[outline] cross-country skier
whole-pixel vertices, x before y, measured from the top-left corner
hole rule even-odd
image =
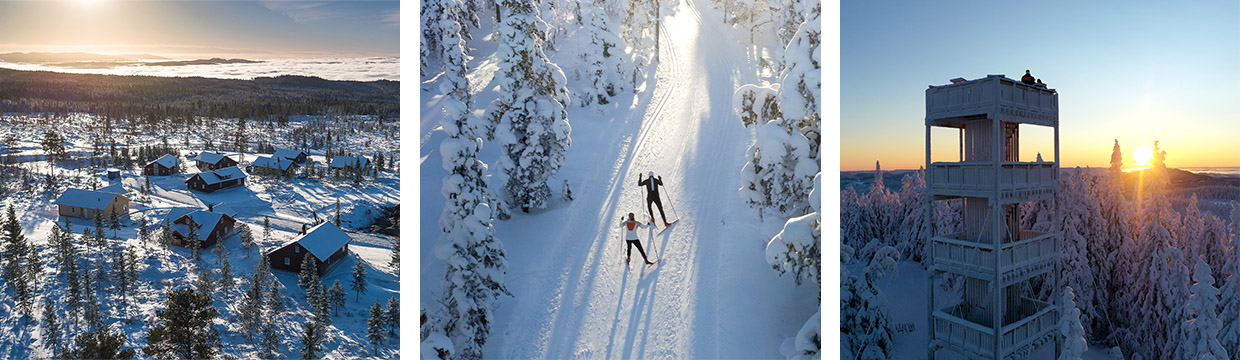
[[[643,259],[647,265],[653,264],[653,262],[649,261],[643,249],[636,231],[639,228],[646,228],[647,226],[636,221],[635,221],[634,213],[629,212],[628,215],[628,220],[619,225],[626,230],[625,237],[627,245],[626,260],[627,264],[630,260],[632,247],[636,246]]]
[[[646,187],[647,195],[647,205],[651,220],[652,223],[654,219],[651,204],[657,205],[661,216],[665,226],[669,226],[672,224],[667,221],[661,202],[658,188],[663,185],[663,183],[660,176],[656,178],[653,171],[649,171],[647,179],[643,180],[640,173],[638,185]]]

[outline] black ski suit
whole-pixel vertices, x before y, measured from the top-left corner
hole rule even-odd
[[[644,181],[639,173],[639,186],[645,186],[647,193],[647,207],[652,220],[653,220],[653,209],[651,206],[652,203],[657,206],[663,221],[666,225],[668,223],[661,202],[658,189],[663,183],[660,178],[647,178]]]

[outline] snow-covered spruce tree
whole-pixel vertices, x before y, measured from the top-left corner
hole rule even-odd
[[[848,275],[843,281],[841,288],[841,354],[851,354],[847,359],[888,359],[894,350],[889,320],[890,316],[886,296],[875,284],[890,271],[894,271],[899,254],[893,247],[886,246],[877,250],[869,264],[863,270],[861,276]]]
[[[1181,219],[1181,228],[1176,234],[1180,243],[1175,245],[1181,248],[1184,254],[1185,266],[1193,268],[1197,260],[1202,257],[1206,246],[1204,239],[1205,227],[1205,218],[1199,207],[1199,202],[1195,193],[1190,196],[1189,202],[1185,207]]]
[[[343,287],[338,279],[336,279],[331,287],[328,291],[329,302],[333,305],[335,315],[338,315],[339,309],[344,306],[347,296],[346,290]]]
[[[1093,198],[1098,202],[1099,208],[1098,215],[1102,220],[1100,234],[1086,243],[1091,267],[1096,279],[1095,304],[1102,313],[1091,326],[1091,333],[1099,337],[1115,334],[1115,329],[1128,326],[1128,319],[1125,315],[1133,303],[1122,301],[1132,289],[1129,285],[1137,271],[1133,265],[1136,255],[1135,251],[1128,251],[1124,245],[1126,241],[1133,245],[1133,207],[1128,199],[1123,196],[1122,159],[1122,152],[1116,140],[1113,150],[1110,169],[1098,178],[1091,189]],[[1117,343],[1108,339],[1109,343]]]
[[[439,47],[439,42],[443,35],[444,30],[440,25],[446,11],[444,4],[445,0],[423,0],[421,3],[420,14],[419,18],[421,21],[420,73],[424,76],[436,73],[439,68],[432,68],[430,64],[439,55],[435,52]]]
[[[388,334],[390,337],[396,335],[396,331],[399,327],[400,315],[399,300],[397,296],[390,297],[384,312],[385,326],[388,330]]]
[[[633,70],[628,79],[633,89],[641,89],[646,80],[647,69],[655,61],[656,41],[656,9],[654,5],[655,0],[636,0],[623,3],[628,8],[624,12],[622,24],[622,37],[630,50],[631,55],[629,68]]]
[[[1223,347],[1218,338],[1221,322],[1217,313],[1219,298],[1219,290],[1214,287],[1214,279],[1209,265],[1203,259],[1197,259],[1194,272],[1194,283],[1190,289],[1190,297],[1184,311],[1185,318],[1178,323],[1179,327],[1176,352],[1174,358],[1179,359],[1229,359],[1228,353]]]
[[[456,356],[471,358],[482,357],[482,348],[489,335],[492,318],[492,306],[500,295],[512,295],[506,290],[505,281],[507,263],[501,243],[494,238],[494,231],[491,225],[491,210],[486,204],[478,204],[469,220],[461,221],[452,231],[447,233],[447,239],[452,246],[452,250],[448,257],[443,292],[444,313],[441,317],[444,332],[452,341]]]
[[[586,66],[584,81],[588,83],[584,88],[584,92],[577,97],[579,105],[583,107],[594,105],[605,105],[611,103],[611,98],[622,93],[627,93],[632,81],[627,81],[622,72],[626,54],[622,39],[612,30],[611,17],[601,4],[596,2],[593,6],[585,6],[583,10],[586,31],[590,42],[589,46],[582,47],[581,57]]]
[[[317,280],[318,275],[317,270],[317,260],[307,251],[303,258],[299,273],[299,287],[304,290],[308,289],[313,285],[313,281]]]
[[[1062,176],[1059,199],[1062,237],[1060,263],[1062,284],[1075,291],[1073,303],[1079,313],[1078,323],[1091,324],[1097,315],[1094,300],[1095,285],[1093,272],[1088,262],[1087,245],[1092,234],[1088,228],[1088,219],[1095,211],[1086,203],[1090,202],[1081,169],[1077,168],[1069,174]]]
[[[1182,252],[1175,245],[1178,241],[1174,235],[1179,229],[1179,216],[1170,208],[1166,188],[1168,182],[1165,162],[1165,152],[1160,151],[1155,141],[1153,167],[1147,170],[1146,187],[1143,192],[1141,223],[1138,258],[1141,263],[1135,283],[1135,305],[1128,315],[1130,319],[1141,319],[1133,326],[1134,334],[1145,342],[1141,344],[1141,351],[1144,357],[1155,358],[1158,353],[1168,356],[1174,351],[1176,344],[1169,342],[1168,335],[1176,330],[1180,317],[1180,307],[1187,298],[1189,279],[1187,268],[1183,265]]]
[[[367,320],[367,339],[372,345],[372,354],[378,354],[378,348],[382,343],[385,338],[384,320],[383,309],[380,303],[376,302],[370,309],[369,314],[370,317]]]
[[[927,239],[931,236],[934,225],[930,200],[927,194],[923,168],[906,175],[902,179],[902,185],[899,194],[899,202],[902,206],[901,214],[898,218],[901,222],[899,226],[899,239],[896,246],[904,258],[923,263],[928,259],[926,255]]]
[[[1066,286],[1063,292],[1060,306],[1064,311],[1058,327],[1060,335],[1064,337],[1063,348],[1058,360],[1080,360],[1082,355],[1087,349],[1087,343],[1084,336],[1085,334],[1084,329],[1081,323],[1081,311],[1078,309],[1074,300],[1076,296],[1071,286]]]
[[[570,102],[566,86],[567,80],[562,70],[549,59],[543,50],[544,24],[535,10],[540,3],[520,0],[502,0],[503,21],[500,27],[499,49],[496,54],[499,59],[499,70],[496,75],[502,93],[492,104],[489,110],[491,121],[498,124],[494,134],[501,147],[501,155],[498,163],[501,170],[500,178],[514,206],[521,208],[524,212],[545,208],[552,193],[547,181],[558,172],[565,159],[567,150],[571,143],[571,130],[565,108]]]
[[[1230,245],[1227,257],[1227,261],[1222,272],[1225,276],[1223,285],[1220,291],[1220,307],[1221,311],[1219,316],[1221,327],[1219,335],[1219,339],[1224,348],[1230,350],[1229,354],[1240,357],[1240,203],[1232,201],[1230,214],[1231,230]]]
[[[819,186],[820,176],[815,176],[814,181],[815,186],[809,196],[809,200],[814,211],[805,215],[789,219],[782,230],[766,244],[766,260],[778,274],[791,273],[796,284],[800,285],[804,279],[813,280],[813,284],[821,284],[821,265],[820,261],[821,237],[821,222],[819,212],[819,201],[820,197]]]
[[[60,330],[61,326],[58,320],[55,303],[49,298],[45,298],[44,309],[42,319],[43,325],[40,333],[44,346],[55,355],[59,355],[63,345],[60,339]]]
[[[355,264],[350,282],[350,288],[355,291],[355,301],[360,301],[360,293],[367,293],[367,286],[366,271],[361,261],[356,261]]]

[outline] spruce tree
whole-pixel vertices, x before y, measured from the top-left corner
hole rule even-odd
[[[256,335],[261,329],[264,319],[264,310],[263,291],[262,286],[252,282],[250,289],[245,292],[239,306],[238,305],[236,316],[242,328],[242,333],[246,335],[247,340],[253,341]]]
[[[389,336],[395,336],[395,333],[399,326],[399,315],[400,311],[399,306],[399,300],[397,296],[393,296],[389,298],[385,312],[385,321]]]
[[[1064,310],[1059,325],[1059,332],[1065,339],[1059,360],[1080,360],[1082,355],[1087,349],[1087,343],[1085,339],[1085,333],[1081,321],[1081,311],[1078,309],[1074,300],[1076,296],[1071,286],[1067,286],[1064,290],[1060,305]]]
[[[84,291],[78,270],[79,266],[75,259],[70,258],[69,265],[67,272],[67,288],[68,286],[67,310],[69,314],[69,319],[75,323],[79,311],[83,302]]]
[[[191,251],[193,260],[197,262],[201,259],[201,243],[197,229],[198,225],[190,218],[187,224],[188,232],[185,236],[186,245],[188,246]]]
[[[1223,347],[1218,338],[1219,330],[1222,326],[1217,312],[1219,300],[1218,298],[1219,290],[1214,287],[1214,280],[1211,269],[1205,261],[1198,258],[1195,265],[1194,278],[1195,283],[1190,287],[1190,298],[1184,309],[1184,319],[1178,322],[1179,327],[1175,333],[1177,346],[1174,358],[1181,359],[1228,359],[1229,355],[1227,350]]]
[[[447,310],[443,327],[444,333],[452,339],[454,344],[460,344],[456,354],[465,357],[480,357],[482,348],[490,332],[491,308],[500,295],[511,295],[507,290],[502,277],[506,270],[507,264],[501,244],[494,237],[494,230],[491,225],[491,212],[487,204],[478,204],[471,217],[457,225],[456,229],[447,237],[452,246],[444,276],[444,289],[442,302]]]
[[[533,209],[545,209],[552,194],[547,181],[558,172],[564,161],[571,142],[571,130],[565,109],[569,101],[566,85],[567,80],[561,69],[550,60],[543,50],[545,31],[537,10],[539,3],[520,0],[501,0],[503,14],[499,32],[499,71],[496,78],[503,95],[496,99],[489,110],[492,124],[496,124],[495,137],[500,145],[501,157],[499,163],[502,181],[514,205],[527,212]]]
[[[108,228],[114,230],[113,239],[117,239],[117,232],[121,227],[120,220],[118,215],[115,210],[110,213],[108,221]]]
[[[132,359],[135,355],[135,349],[122,349],[126,339],[126,335],[122,332],[118,331],[114,333],[110,326],[100,326],[77,337],[74,342],[74,348],[71,354],[66,354],[68,358],[91,359]]]
[[[303,360],[313,360],[318,359],[319,354],[322,350],[323,334],[323,325],[312,318],[306,323],[301,341],[302,349],[300,358]]]
[[[161,358],[203,359],[215,357],[220,347],[219,333],[212,324],[218,315],[218,311],[212,304],[211,295],[189,288],[181,288],[170,292],[165,303],[165,308],[156,312],[155,326],[146,333],[147,346],[142,350],[146,356]]]
[[[253,235],[248,224],[243,224],[240,228],[240,235],[243,247],[246,253],[246,256],[249,257],[250,253],[254,247],[254,240]]]
[[[262,348],[262,357],[268,359],[274,359],[280,357],[279,349],[281,348],[281,340],[278,333],[275,328],[275,319],[269,319],[262,322]]]
[[[339,279],[336,279],[333,284],[329,291],[329,298],[330,302],[334,307],[335,311],[334,313],[338,316],[339,309],[345,305],[346,297],[346,292],[339,281]]]
[[[231,265],[227,258],[224,258],[220,271],[220,276],[219,285],[221,290],[226,294],[231,292],[236,282],[234,275],[231,269]],[[216,246],[222,247],[222,244]]]
[[[103,249],[106,245],[104,228],[105,224],[101,212],[97,211],[96,210],[94,218],[94,226],[95,230],[91,242],[95,249]]]
[[[308,302],[311,307],[316,319],[325,325],[330,324],[332,320],[330,315],[331,311],[331,303],[327,291],[327,287],[316,275],[310,290],[308,292]]]
[[[286,308],[284,301],[284,299],[279,290],[280,282],[278,281],[271,281],[267,297],[267,301],[269,310],[272,314],[278,314],[283,312]]]
[[[312,285],[311,281],[317,279],[318,275],[317,268],[317,260],[313,257],[309,251],[306,251],[301,264],[301,268],[299,274],[299,287],[303,289],[308,289]]]
[[[377,354],[377,349],[382,343],[385,337],[384,331],[385,325],[384,312],[380,303],[376,302],[370,310],[369,317],[367,321],[367,338],[372,345],[372,353]]]
[[[399,274],[400,256],[400,241],[398,237],[392,241],[392,246],[390,259],[388,265],[392,269]]]
[[[1240,204],[1232,200],[1230,213],[1231,233],[1230,246],[1227,261],[1222,272],[1229,275],[1224,279],[1224,283],[1220,291],[1220,314],[1219,318],[1222,325],[1219,335],[1219,340],[1225,349],[1238,349],[1231,355],[1240,357]]]
[[[271,231],[272,231],[269,217],[264,216],[263,227],[263,241],[266,242],[270,241],[271,237]]]
[[[46,347],[55,355],[59,355],[63,346],[60,341],[60,325],[58,320],[54,302],[49,298],[45,298],[44,309],[42,318],[43,326],[41,336]]]
[[[144,246],[148,245],[151,238],[151,233],[148,228],[148,224],[145,216],[140,218],[138,230],[139,237],[142,242]]]
[[[360,259],[357,260],[353,269],[351,283],[351,289],[355,291],[355,301],[359,301],[360,293],[367,293],[367,286],[366,271]]]

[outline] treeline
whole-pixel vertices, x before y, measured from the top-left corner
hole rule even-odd
[[[285,120],[292,115],[326,115],[333,114],[374,115],[382,117],[397,117],[399,113],[399,81],[384,80],[364,82],[354,81],[334,81],[313,77],[287,75],[275,77],[262,77],[251,80],[219,79],[195,77],[177,78],[169,77],[78,74],[0,69],[0,112],[29,113],[48,113],[62,117],[74,112],[89,113],[112,119],[137,118],[144,123],[155,125],[165,121],[190,121],[196,117],[272,119]]]

